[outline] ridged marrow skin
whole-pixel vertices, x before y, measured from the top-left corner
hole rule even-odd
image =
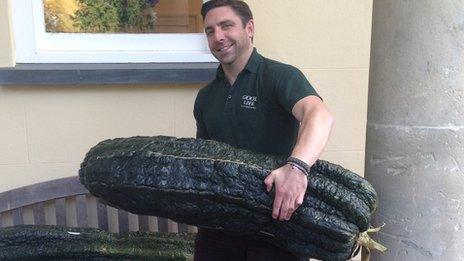
[[[53,226],[39,226],[25,225],[0,229],[0,260],[18,261],[29,260],[162,260],[166,261],[171,260],[182,261],[193,260],[193,236],[170,233],[161,233],[135,232],[119,235],[96,229],[90,228],[72,228]]]
[[[188,138],[179,139],[164,136],[122,138],[103,141],[91,149],[87,154],[81,166],[79,173],[81,181],[91,193],[115,206],[137,214],[154,215],[169,218],[179,222],[200,226],[266,235],[272,243],[302,257],[311,257],[324,260],[347,260],[356,244],[359,233],[365,231],[369,226],[370,215],[375,211],[377,205],[376,192],[368,182],[357,175],[337,165],[320,160],[313,165],[308,182],[307,192],[303,203],[288,221],[283,222],[271,219],[274,192],[267,193],[263,181],[268,173],[284,164],[285,158],[276,156],[259,154],[232,147],[226,144],[214,141]]]

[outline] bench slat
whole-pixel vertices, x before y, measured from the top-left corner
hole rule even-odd
[[[178,233],[178,224],[170,219],[168,219],[168,232],[173,233]]]
[[[143,215],[139,215],[138,217],[139,225],[139,231],[149,231],[149,221],[148,216]]]
[[[13,225],[22,225],[24,223],[23,220],[22,212],[22,208],[15,208],[17,209],[13,209],[12,212]]]
[[[188,229],[186,224],[180,223],[178,225],[178,233],[184,234],[188,233]]]
[[[55,208],[56,222],[58,226],[66,226],[66,205],[65,198],[60,198],[55,200]]]
[[[76,196],[76,213],[77,223],[77,227],[87,227],[88,222],[87,221],[87,212],[86,195],[80,195]]]
[[[196,233],[198,232],[198,228],[195,226],[188,225],[187,228],[187,232],[190,233]]]
[[[39,202],[39,203],[34,204],[32,208],[33,208],[33,212],[34,224],[37,225],[41,225],[45,224],[45,217],[44,204],[43,202]]]
[[[107,206],[104,204],[99,200],[97,200],[97,212],[98,224],[98,228],[103,229],[101,230],[109,231],[108,221],[108,217]]]
[[[168,224],[168,220],[165,218],[158,217],[158,231],[161,232],[168,232],[169,227]]]
[[[118,209],[118,219],[119,229],[119,233],[125,233],[129,232],[129,227],[128,212],[124,211],[125,210]]]

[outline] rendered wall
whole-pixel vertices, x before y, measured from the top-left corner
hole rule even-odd
[[[154,135],[195,136],[195,123],[192,115],[193,103],[200,85],[135,85],[79,86],[0,86],[0,175],[0,192],[51,179],[76,175],[80,163],[88,149],[99,141],[109,138],[140,135]],[[273,59],[293,64],[302,70],[324,99],[330,110],[334,113],[336,122],[328,145],[322,157],[363,174],[367,107],[367,98],[372,0],[362,0],[350,1],[298,0],[280,1],[270,5],[270,1],[248,0],[255,17],[256,30],[255,45],[263,55]],[[12,66],[14,58],[11,40],[7,1],[0,0],[0,67]]]

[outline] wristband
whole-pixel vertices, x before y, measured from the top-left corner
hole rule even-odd
[[[304,174],[307,178],[308,176],[308,174],[305,169],[298,165],[292,162],[288,162],[286,163],[292,166],[292,168],[295,168],[301,171],[303,175]]]
[[[311,168],[308,164],[301,160],[295,157],[291,157],[291,156],[287,158],[287,163],[299,169],[300,170],[308,177],[310,173],[311,169]]]

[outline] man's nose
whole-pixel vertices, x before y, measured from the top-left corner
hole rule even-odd
[[[215,30],[214,35],[214,41],[219,42],[224,41],[225,37],[224,32],[222,30],[218,29],[219,30]]]

